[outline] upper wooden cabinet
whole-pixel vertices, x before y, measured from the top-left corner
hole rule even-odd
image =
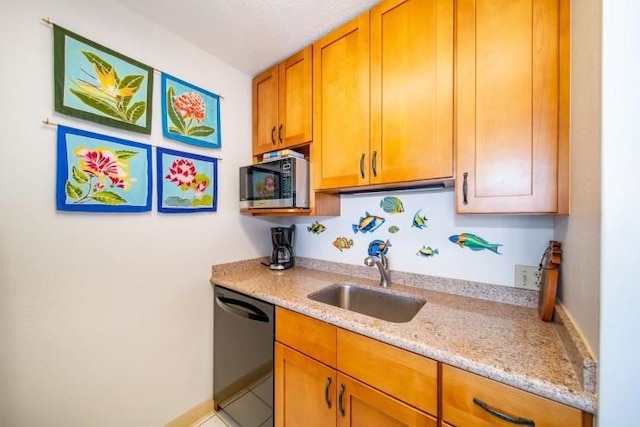
[[[314,142],[312,148],[314,184],[316,189],[330,189],[356,186],[366,182],[369,156],[369,13],[367,12],[318,40],[313,46],[314,55],[313,64],[313,102]]]
[[[456,94],[457,132],[456,204],[458,213],[568,213],[568,134],[569,104],[568,73],[569,51],[569,0],[457,0],[456,5]]]
[[[253,154],[255,156],[266,152],[294,146],[311,142],[312,138],[312,47],[309,46],[299,52],[255,77],[253,81]]]
[[[370,10],[370,55],[371,77],[370,88],[371,104],[369,182],[373,184],[393,183],[453,178],[453,2],[449,0],[386,0]]]
[[[313,91],[315,184],[318,189],[344,189],[354,187],[416,182],[453,177],[453,8],[451,0],[387,0],[314,43],[314,64]]]

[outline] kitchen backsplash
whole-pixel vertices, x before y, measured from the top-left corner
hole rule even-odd
[[[298,219],[282,218],[278,222],[286,226],[295,222],[297,229],[295,251],[297,256],[313,258],[350,264],[362,265],[365,257],[378,251],[386,252],[391,270],[402,271],[509,286],[514,286],[515,265],[538,265],[542,255],[553,235],[554,220],[552,216],[540,215],[455,215],[454,210],[454,195],[452,190],[432,192],[423,190],[401,191],[341,196],[341,216]]]

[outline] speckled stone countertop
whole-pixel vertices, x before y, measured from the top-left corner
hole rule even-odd
[[[392,272],[392,285],[385,291],[424,298],[426,303],[413,319],[406,323],[392,323],[311,300],[309,294],[336,283],[348,283],[379,289],[376,269],[302,259],[297,259],[296,267],[285,271],[273,271],[260,264],[259,259],[212,266],[211,282],[246,294],[433,359],[592,413],[596,413],[595,378],[595,364],[560,306],[558,312],[559,321],[543,322],[538,317],[531,291],[521,295],[514,288]],[[449,284],[455,293],[442,292]],[[479,290],[477,295],[472,296],[474,286]],[[510,301],[514,294],[517,301]]]

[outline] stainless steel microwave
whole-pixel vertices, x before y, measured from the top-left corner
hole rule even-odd
[[[289,157],[276,160],[269,160],[259,163],[246,166],[240,168],[240,208],[309,208],[310,204],[309,199],[310,187],[309,182],[309,162],[304,159],[295,157]]]

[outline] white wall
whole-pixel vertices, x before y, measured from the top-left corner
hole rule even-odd
[[[239,216],[237,197],[238,166],[251,161],[251,79],[115,2],[101,5],[81,0],[28,0],[4,5],[0,50],[2,61],[0,85],[2,126],[0,182],[2,186],[0,217],[0,426],[159,426],[212,396],[212,293],[208,282],[211,264],[261,256],[269,253],[268,222]],[[159,74],[154,99],[154,129],[151,137],[107,128],[53,113],[52,30],[39,20],[47,16],[62,26],[152,66],[224,96],[222,103],[222,150],[208,150],[163,140],[159,126]],[[160,215],[156,212],[124,215],[107,215],[64,213],[55,211],[55,128],[41,124],[44,117],[79,128],[196,153],[220,155],[218,212],[187,215]]]
[[[297,255],[362,266],[370,242],[374,240],[390,241],[391,245],[387,254],[392,270],[411,272],[509,286],[514,286],[515,265],[525,265],[538,266],[541,257],[553,236],[553,216],[455,215],[453,190],[430,192],[424,191],[385,192],[362,195],[341,195],[341,216],[337,218],[312,218],[298,222]],[[499,255],[487,250],[475,251],[460,247],[450,241],[449,237],[460,233],[472,233],[491,243],[502,244]],[[385,218],[385,222],[372,233],[354,233],[352,224],[358,224],[360,218],[365,216],[365,212]],[[395,214],[386,213],[379,205],[384,196],[398,196],[403,204],[404,212]],[[428,218],[427,227],[422,230],[412,226],[414,216],[419,209]],[[333,244],[337,237],[346,237],[355,243],[350,249],[339,251]],[[416,252],[424,246],[439,250],[439,254],[428,258],[418,256]],[[327,229],[319,234],[311,233],[306,229],[317,220]],[[393,224],[401,229],[395,234],[387,231]]]
[[[602,175],[602,220],[600,354],[599,388],[600,396],[599,426],[610,427],[633,425],[640,419],[640,407],[638,398],[640,390],[640,312],[637,307],[640,302],[640,253],[633,243],[640,238],[640,223],[637,218],[640,207],[640,188],[638,174],[638,160],[640,156],[640,58],[637,54],[637,47],[640,40],[640,28],[637,21],[640,16],[640,3],[630,0],[615,2],[603,2],[603,58]]]
[[[601,223],[600,218],[601,196],[601,58],[601,6],[599,1],[574,1],[572,5],[571,106],[571,216],[557,218],[555,230],[556,239],[564,242],[560,292],[560,298],[570,315],[581,331],[594,356],[598,358],[600,307],[600,250],[600,239]]]

